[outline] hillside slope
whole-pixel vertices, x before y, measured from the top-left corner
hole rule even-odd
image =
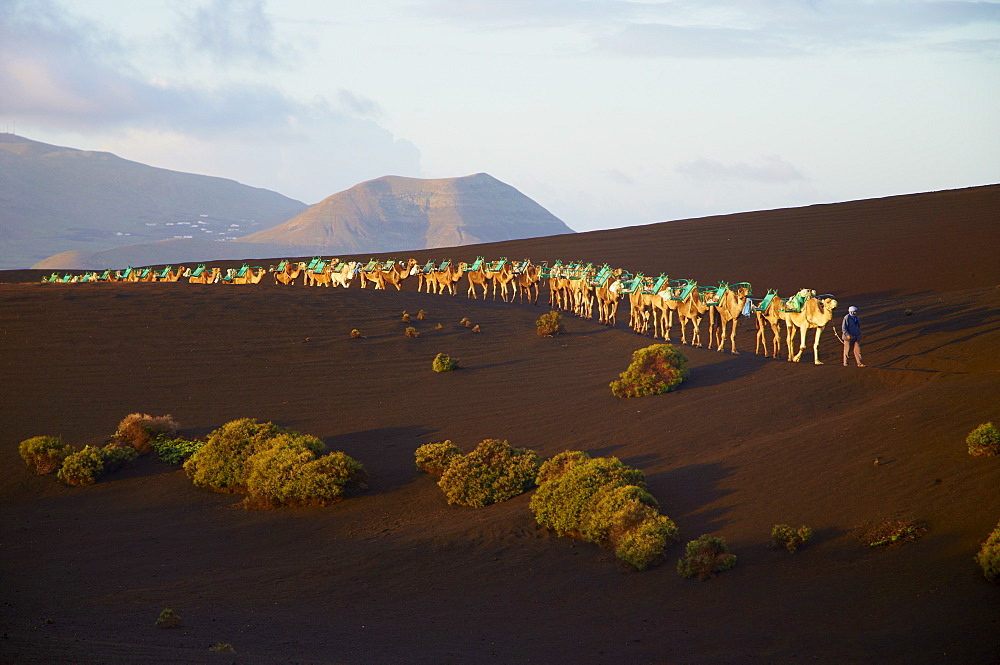
[[[90,252],[122,245],[186,235],[225,239],[257,227],[264,228],[284,221],[305,209],[305,204],[272,191],[252,187],[227,179],[177,172],[136,163],[105,152],[84,151],[45,144],[10,134],[0,135],[0,268],[27,267],[51,255],[70,250]]]

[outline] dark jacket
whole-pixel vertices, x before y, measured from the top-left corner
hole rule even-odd
[[[856,314],[848,313],[844,318],[842,326],[842,331],[845,340],[849,336],[851,340],[858,341],[861,337],[861,327],[860,322]]]

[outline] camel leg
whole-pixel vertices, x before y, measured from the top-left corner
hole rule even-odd
[[[800,362],[801,357],[806,345],[806,339],[808,327],[799,327],[800,337],[798,350],[795,354],[793,358],[793,362]]]
[[[819,359],[818,347],[819,347],[820,338],[823,328],[818,326],[815,331],[813,350],[814,350],[814,364],[819,365],[823,364]]]

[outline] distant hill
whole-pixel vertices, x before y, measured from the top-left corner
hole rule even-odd
[[[457,246],[573,233],[572,229],[540,205],[514,188],[484,173],[457,178],[425,179],[388,176],[365,182],[329,197],[287,222],[236,239],[248,243],[278,243],[310,248],[317,253],[355,254]]]
[[[251,187],[232,180],[166,170],[126,160],[111,154],[55,146],[0,132],[0,268],[26,267],[59,252],[76,251],[80,257],[116,246],[180,237],[227,240],[258,228],[266,228],[292,218],[307,207],[304,203],[265,189]]]

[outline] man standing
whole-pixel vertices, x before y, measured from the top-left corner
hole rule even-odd
[[[843,357],[843,365],[847,367],[852,348],[855,360],[858,367],[865,367],[862,361],[860,340],[861,338],[861,327],[855,306],[848,307],[848,314],[844,317],[842,325],[842,333],[844,346]]]

